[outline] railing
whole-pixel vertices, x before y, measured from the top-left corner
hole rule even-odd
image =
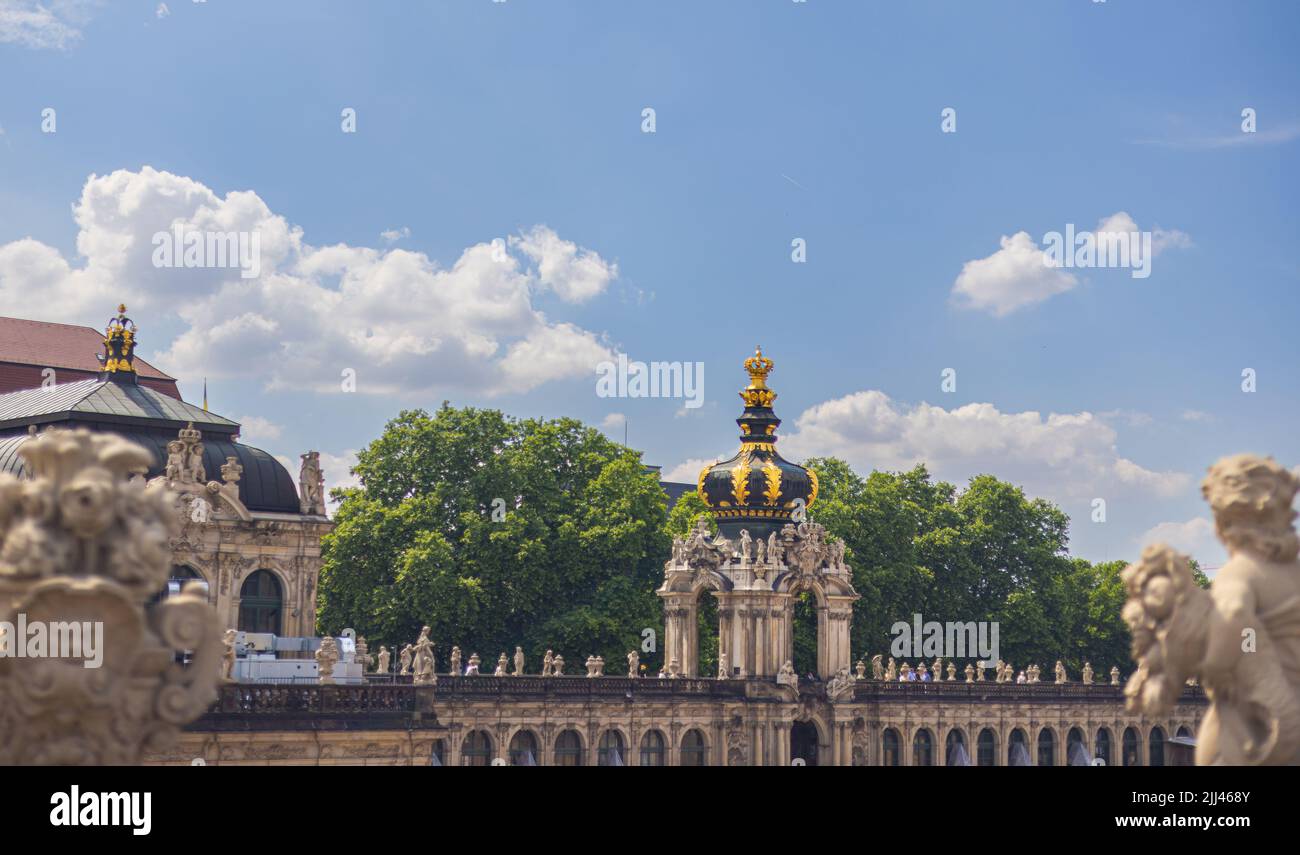
[[[439,676],[435,691],[436,699],[530,696],[535,697],[576,698],[595,697],[655,698],[696,697],[744,697],[746,690],[744,680],[724,680],[689,678],[668,679],[615,677],[591,677],[575,675],[556,677],[525,676],[519,677],[463,677]]]
[[[932,682],[912,682],[860,680],[854,683],[854,700],[863,701],[884,700],[920,701],[937,699],[994,702],[1005,700],[1048,701],[1059,700],[1094,702],[1122,702],[1124,698],[1124,685],[1043,682],[1020,684],[983,681],[968,683],[956,681]],[[1197,686],[1185,686],[1179,698],[1179,702],[1204,702],[1205,698],[1203,687]]]
[[[266,715],[291,715],[300,714],[323,715],[343,715],[385,713],[407,714],[418,711],[417,696],[412,686],[376,685],[316,685],[251,683],[247,684],[225,684],[220,687],[218,700],[209,711],[213,714]]]

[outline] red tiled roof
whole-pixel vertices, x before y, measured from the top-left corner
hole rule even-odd
[[[103,333],[90,327],[4,317],[0,317],[0,362],[97,372],[102,369],[96,357],[103,352]],[[173,377],[164,373],[137,356],[134,365],[140,377],[175,381]]]

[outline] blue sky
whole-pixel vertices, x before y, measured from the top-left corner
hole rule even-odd
[[[734,449],[743,360],[759,342],[778,365],[772,377],[787,455],[840,454],[864,471],[925,461],[950,481],[989,471],[1056,501],[1071,515],[1074,552],[1095,559],[1135,557],[1142,542],[1161,535],[1213,565],[1220,562],[1197,486],[1207,465],[1224,454],[1253,450],[1298,464],[1296,169],[1300,130],[1299,7],[1292,3],[1134,2],[849,3],[845,2],[589,3],[530,0],[412,3],[72,2],[0,2],[0,315],[101,324],[119,298],[130,302],[148,357],[178,376],[192,401],[207,376],[213,410],[246,421],[246,439],[293,460],[308,447],[323,451],[328,480],[403,407],[476,403],[522,415],[581,417],[644,450],[648,461],[685,475]],[[1050,231],[1097,229],[1104,220],[1155,234],[1158,251],[1145,280],[1120,269],[1046,270],[1025,265]],[[230,271],[156,269],[149,236],[177,221],[260,234],[264,268],[254,281]],[[703,362],[706,403],[597,397],[592,359],[621,352],[633,360]],[[339,389],[339,366],[356,370],[357,392]],[[1094,498],[1106,499],[1106,522],[1090,521]],[[956,133],[941,130],[943,109],[956,109]],[[356,133],[342,132],[343,109],[356,110]],[[1256,392],[1242,392],[1242,369],[1255,369]],[[956,370],[956,392],[940,388],[943,369]],[[55,133],[42,132],[43,109],[55,109]],[[792,240],[806,241],[806,262],[792,261]],[[1254,109],[1256,133],[1242,132],[1245,108]],[[644,108],[655,110],[655,133],[643,132]]]

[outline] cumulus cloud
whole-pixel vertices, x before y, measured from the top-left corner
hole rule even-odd
[[[1043,251],[1027,232],[1021,231],[1010,237],[1001,237],[1001,249],[987,257],[966,262],[954,283],[952,297],[964,308],[988,311],[1000,317],[1074,288],[1078,281],[1074,275],[1052,267]]]
[[[172,373],[253,378],[270,390],[297,388],[336,393],[349,370],[359,394],[427,393],[433,390],[473,390],[487,395],[526,391],[549,381],[591,374],[597,362],[613,358],[600,336],[567,322],[551,320],[534,302],[538,292],[550,291],[572,304],[598,297],[617,273],[617,267],[540,224],[507,241],[484,242],[466,248],[449,268],[421,253],[338,244],[318,247],[250,190],[219,195],[195,180],[146,167],[89,178],[74,209],[78,251],[85,261],[74,267],[55,249],[29,237],[0,246],[0,313],[99,325],[106,308],[125,300],[136,316],[174,312],[184,324],[181,332],[155,355]],[[183,268],[154,266],[155,236],[175,230],[256,236],[260,262],[259,277],[242,279],[239,268]]]
[[[949,410],[925,403],[909,406],[897,403],[878,390],[858,392],[814,406],[797,417],[795,431],[782,440],[787,457],[836,456],[846,459],[860,471],[905,469],[922,462],[937,476],[960,484],[975,474],[989,473],[1022,486],[1030,493],[1057,501],[1077,501],[1129,492],[1170,496],[1186,489],[1191,478],[1185,473],[1150,470],[1118,454],[1116,430],[1091,412],[1043,415],[1035,411],[1003,413],[990,403],[973,403]]]
[[[696,483],[700,472],[705,467],[711,465],[721,458],[705,459],[696,458],[687,460],[663,472],[660,480],[671,482],[690,483]]]
[[[1210,518],[1196,517],[1185,521],[1172,521],[1159,523],[1140,536],[1137,543],[1138,550],[1154,543],[1165,543],[1197,560],[1208,575],[1213,575],[1211,571],[1227,561],[1226,552],[1215,536],[1214,525]]]
[[[240,437],[242,442],[256,445],[277,440],[281,437],[283,430],[281,426],[263,417],[254,415],[249,415],[236,419],[241,425]]]
[[[955,280],[951,294],[954,303],[963,308],[985,311],[1000,317],[1042,302],[1077,286],[1079,277],[1054,263],[1049,254],[1024,230],[1009,237],[1003,236],[1000,241],[1000,249],[987,257],[966,262]],[[1117,236],[1143,232],[1127,212],[1120,211],[1100,220],[1093,232],[1098,241],[1109,241],[1108,246],[1113,244]],[[1179,230],[1156,227],[1151,230],[1150,255],[1154,257],[1170,249],[1184,249],[1193,246],[1190,236]],[[1065,252],[1074,252],[1073,247],[1065,246]],[[1076,234],[1084,234],[1087,230],[1082,228]]]
[[[81,28],[88,20],[98,0],[0,0],[0,43],[15,43],[34,49],[66,49],[81,38]]]

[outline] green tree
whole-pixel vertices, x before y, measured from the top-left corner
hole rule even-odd
[[[335,530],[324,539],[317,629],[333,633],[351,625],[372,643],[399,647],[414,640],[423,624],[430,626],[441,668],[453,644],[460,646],[465,658],[477,651],[489,673],[499,653],[522,645],[535,671],[546,648],[564,655],[568,673],[581,673],[587,655],[601,655],[616,674],[627,651],[640,648],[643,627],[662,635],[662,613],[654,593],[668,549],[666,497],[637,455],[576,420],[514,420],[497,411],[444,406],[431,416],[422,410],[405,411],[387,425],[382,435],[358,455],[359,487],[342,491]]]

